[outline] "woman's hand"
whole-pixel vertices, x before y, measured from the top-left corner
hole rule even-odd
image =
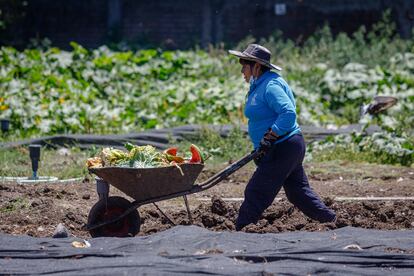
[[[274,143],[278,138],[277,134],[276,134],[269,128],[267,132],[264,135],[260,143],[259,150],[265,152],[263,153],[267,153],[270,149]]]
[[[254,161],[257,166],[259,165],[261,160],[271,148],[276,140],[278,139],[278,136],[269,128],[267,132],[264,135],[260,143],[258,150],[259,154],[257,156],[254,160]]]

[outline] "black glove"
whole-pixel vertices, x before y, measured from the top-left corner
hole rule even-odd
[[[254,160],[255,164],[258,165],[263,157],[272,147],[274,143],[278,138],[278,136],[273,133],[270,128],[268,130],[263,137],[260,143],[258,150],[260,153]]]
[[[259,150],[260,151],[261,151],[265,154],[270,150],[273,145],[276,140],[277,142],[278,136],[269,128],[267,132],[264,135],[260,143]]]

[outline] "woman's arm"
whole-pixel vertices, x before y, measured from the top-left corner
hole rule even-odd
[[[281,136],[292,130],[294,128],[296,121],[296,112],[294,104],[282,87],[276,84],[269,84],[266,89],[265,96],[268,106],[278,114],[277,118],[271,127],[272,131],[279,136]]]

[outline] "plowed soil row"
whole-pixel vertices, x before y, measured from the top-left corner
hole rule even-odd
[[[255,225],[249,225],[242,231],[260,233],[273,233],[289,231],[322,231],[347,226],[381,229],[414,229],[414,201],[365,201],[341,202],[332,200],[337,196],[414,196],[414,170],[410,168],[388,166],[337,164],[319,164],[307,166],[307,171],[313,187],[323,199],[338,215],[337,223],[327,223],[323,224],[310,220],[286,200],[282,191],[278,196],[282,198],[266,210],[259,222]],[[82,182],[67,184],[52,184],[21,185],[14,183],[0,183],[0,232],[12,234],[25,234],[38,237],[51,236],[58,223],[63,223],[74,236],[89,238],[89,233],[83,230],[90,208],[98,201],[92,177],[87,177]],[[242,197],[244,188],[254,167],[246,167],[213,188],[201,193],[189,196],[192,212],[193,224],[217,231],[234,231],[234,224],[241,202],[225,202],[219,197]],[[142,223],[140,235],[151,234],[169,228],[173,225],[150,204],[139,208]],[[176,224],[186,225],[190,223],[182,199],[172,199],[158,204]],[[205,179],[218,170],[209,168],[202,173],[200,180]],[[111,195],[127,196],[111,187]],[[201,202],[199,198],[211,198],[211,200]]]

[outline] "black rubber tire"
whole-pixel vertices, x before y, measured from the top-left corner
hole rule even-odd
[[[133,237],[140,231],[140,217],[138,211],[134,210],[125,217],[111,224],[94,229],[88,231],[92,237]],[[112,197],[108,197],[106,204],[104,199],[99,201],[91,208],[88,217],[88,225],[94,225],[114,218],[119,216],[133,205],[126,199],[122,197],[114,196]]]

